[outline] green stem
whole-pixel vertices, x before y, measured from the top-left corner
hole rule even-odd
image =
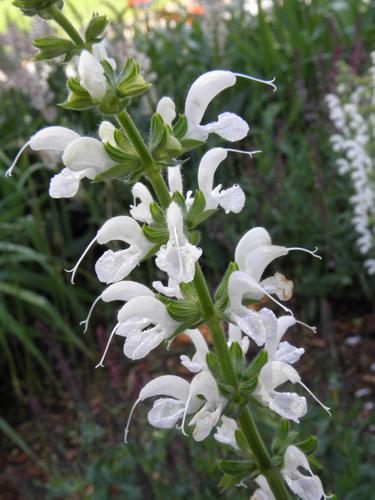
[[[169,191],[161,174],[160,169],[155,163],[153,158],[142,137],[131,117],[125,109],[117,116],[117,120],[126,133],[137,152],[145,169],[146,169],[149,180],[162,206],[166,208],[169,206],[171,199]]]
[[[47,11],[48,15],[60,26],[71,39],[75,44],[78,47],[82,49],[86,46],[84,41],[81,37],[78,32],[71,23],[61,11],[61,10],[55,7],[50,7]]]

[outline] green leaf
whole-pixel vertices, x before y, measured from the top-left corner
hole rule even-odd
[[[151,242],[160,245],[165,244],[169,238],[169,234],[167,226],[161,226],[153,223],[151,224],[143,226],[143,232],[147,239]]]
[[[218,380],[222,378],[222,376],[220,364],[215,353],[211,352],[208,352],[206,356],[206,362],[209,369],[212,374],[216,380]]]
[[[200,307],[196,304],[189,301],[183,300],[179,300],[175,301],[172,301],[166,306],[169,314],[176,321],[181,322],[187,324],[193,324],[199,321],[201,317]]]
[[[242,475],[244,476],[255,471],[257,467],[255,462],[252,460],[237,461],[231,460],[219,460],[219,464],[224,473],[234,476],[238,475]]]
[[[255,378],[258,378],[259,373],[261,369],[265,364],[267,361],[267,353],[265,350],[261,350],[258,354],[251,362],[244,372],[243,373],[243,379],[249,381]]]
[[[37,38],[32,42],[34,47],[38,48],[41,51],[36,55],[35,59],[38,60],[50,59],[64,55],[74,50],[75,46],[73,42],[69,40],[60,38],[52,35],[46,35],[41,38]]]
[[[223,312],[226,308],[229,300],[228,291],[228,282],[230,277],[233,272],[238,270],[238,266],[236,262],[230,262],[225,272],[222,280],[218,286],[216,290],[214,298],[215,298],[215,303],[218,308]]]
[[[234,486],[242,481],[248,474],[244,473],[243,474],[231,475],[225,473],[222,477],[219,483],[219,488],[223,491],[229,488]]]
[[[188,127],[187,120],[184,114],[179,114],[178,118],[173,127],[173,135],[180,141],[182,140],[185,135],[187,131]]]
[[[197,221],[203,212],[205,207],[205,200],[204,195],[200,191],[196,191],[195,194],[193,203],[188,212],[186,218],[186,223],[192,226],[193,227],[197,225]]]
[[[89,44],[93,43],[98,41],[98,37],[102,34],[106,27],[108,22],[105,16],[94,15],[90,21],[85,31],[85,41]]]
[[[295,443],[295,447],[296,446],[307,455],[311,455],[316,449],[317,445],[317,440],[316,436],[312,435],[306,439],[300,442]]]
[[[205,143],[204,142],[196,140],[190,139],[181,139],[180,141],[182,148],[183,146],[184,151],[189,151],[198,147]]]

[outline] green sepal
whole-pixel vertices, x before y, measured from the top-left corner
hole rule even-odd
[[[200,243],[201,237],[201,233],[198,231],[190,231],[189,234],[189,242],[194,245],[196,246]]]
[[[312,435],[311,434],[308,438],[300,442],[296,442],[295,445],[296,446],[306,455],[310,455],[316,450],[317,446],[317,440],[316,436]]]
[[[166,223],[165,219],[165,215],[163,211],[159,205],[155,202],[152,202],[149,206],[149,211],[150,209],[151,216],[155,224],[161,225],[165,225]]]
[[[47,60],[64,55],[66,56],[66,60],[69,60],[77,52],[75,44],[70,40],[51,35],[46,35],[44,36],[33,40],[32,45],[38,49],[39,49],[39,53],[35,56],[35,60]]]
[[[185,220],[187,224],[193,227],[197,226],[197,221],[203,212],[205,207],[205,199],[203,193],[199,191],[195,192],[194,200],[188,212]]]
[[[185,151],[189,151],[196,148],[201,146],[204,142],[192,139],[181,139],[180,142],[181,145],[184,150]]]
[[[113,179],[117,178],[124,179],[128,182],[135,182],[136,176],[140,176],[138,178],[142,175],[142,171],[137,170],[138,161],[133,163],[129,161],[125,163],[120,163],[111,167],[104,171],[97,174],[93,180],[94,183],[101,182],[106,180]]]
[[[21,10],[24,15],[31,16],[38,15],[45,19],[49,19],[48,10],[50,7],[54,6],[61,10],[63,7],[63,0],[14,0],[13,5]]]
[[[226,308],[228,304],[229,299],[228,292],[228,282],[230,277],[233,272],[238,270],[238,266],[236,262],[230,262],[225,272],[222,280],[218,286],[215,293],[214,297],[216,306],[219,310],[223,312]]]
[[[243,354],[242,348],[240,346],[237,342],[232,342],[231,346],[230,347],[230,352],[232,360],[233,367],[238,378],[241,375],[244,367],[245,362],[245,358]]]
[[[287,441],[290,430],[290,422],[286,419],[282,418],[279,423],[279,425],[275,433],[274,439],[273,439],[271,447],[272,454],[274,455],[278,454],[284,450],[285,450],[285,444]]]
[[[206,362],[210,372],[211,372],[215,379],[218,380],[222,378],[222,375],[220,363],[215,353],[211,351],[207,353],[206,358]]]
[[[236,429],[235,434],[236,441],[239,448],[243,456],[250,458],[252,458],[253,454],[245,437],[241,429]]]
[[[199,306],[193,302],[180,299],[181,300],[171,301],[166,305],[169,314],[174,320],[185,324],[192,325],[198,322],[201,318],[201,312]]]
[[[187,119],[186,119],[185,115],[181,114],[179,114],[177,119],[173,127],[173,134],[180,142],[186,134],[188,127]]]
[[[307,457],[310,464],[314,469],[321,469],[322,467],[322,466],[318,461],[313,455],[310,455]]]
[[[220,467],[225,474],[233,476],[241,475],[245,476],[254,472],[258,468],[254,460],[244,460],[240,461],[228,460],[220,460],[219,463]]]
[[[176,191],[175,191],[172,196],[172,201],[176,202],[183,210],[185,207],[185,200],[183,196],[180,192]]]
[[[96,15],[94,14],[87,27],[85,31],[85,40],[87,44],[98,43],[100,40],[100,36],[105,29],[108,23],[107,19],[105,15]]]
[[[133,145],[128,137],[125,132],[121,129],[116,129],[114,133],[114,138],[116,143],[120,149],[127,153],[136,155],[136,151],[133,146]]]
[[[152,223],[148,225],[144,225],[142,229],[144,234],[149,241],[158,245],[162,245],[168,242],[169,236],[168,228],[166,226],[162,226],[158,224]]]
[[[71,78],[67,80],[67,86],[70,91],[78,96],[85,97],[90,97],[90,95],[88,91],[79,83],[78,79],[74,78]]]
[[[219,487],[221,491],[223,491],[229,488],[234,486],[239,483],[245,478],[250,476],[250,474],[246,473],[239,474],[235,475],[231,475],[224,473],[219,483]],[[257,472],[255,476],[251,473],[251,476],[254,476],[254,477],[260,473]]]
[[[65,109],[68,109],[77,111],[81,111],[90,109],[96,105],[90,96],[86,97],[76,95],[72,93],[72,94],[69,95],[67,100],[59,105],[61,107]]]
[[[166,143],[167,139],[167,128],[160,114],[154,113],[151,118],[150,128],[150,132],[149,145],[150,149],[153,154],[157,151],[158,148],[163,148]]]
[[[198,217],[197,218],[195,222],[195,225],[201,224],[203,222],[213,215],[217,210],[218,209],[210,209],[205,211]]]
[[[113,146],[109,143],[108,142],[104,144],[105,149],[109,157],[114,161],[119,163],[123,163],[128,161],[137,163],[138,165],[140,161],[137,155],[132,152],[130,152],[124,151]]]
[[[127,97],[134,97],[139,95],[143,93],[149,89],[151,85],[146,83],[142,76],[140,74],[140,70],[139,66],[133,58],[129,57],[126,62],[122,73],[122,77],[116,87],[117,95],[122,98]]]
[[[192,282],[188,283],[180,283],[180,291],[184,298],[189,301],[194,303],[199,304],[199,299],[197,295],[195,287]]]
[[[266,351],[265,350],[261,350],[257,355],[251,362],[248,367],[244,370],[243,375],[243,379],[249,381],[255,378],[257,379],[259,375],[259,373],[263,366],[266,364],[268,356]]]

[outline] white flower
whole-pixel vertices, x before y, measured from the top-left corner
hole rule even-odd
[[[244,354],[244,356],[247,352],[250,344],[249,339],[247,336],[242,336],[242,332],[240,327],[238,325],[231,323],[229,323],[228,330],[228,346],[230,347],[233,342],[237,342],[240,346]]]
[[[148,224],[152,223],[153,221],[150,210],[150,204],[154,201],[152,196],[150,192],[146,186],[140,182],[136,182],[131,191],[133,196],[134,202],[129,211],[131,216],[135,219],[141,222],[144,222]],[[138,199],[141,202],[137,205],[135,204]]]
[[[148,414],[149,423],[155,427],[162,428],[171,428],[175,426],[178,420],[182,419],[181,429],[185,435],[184,426],[187,415],[196,413],[188,425],[195,426],[192,437],[197,441],[201,441],[208,436],[219,420],[224,402],[220,397],[215,379],[212,376],[209,372],[203,371],[194,377],[190,384],[180,377],[168,375],[159,377],[147,384],[141,391],[139,397],[131,409],[125,431],[125,441],[126,443],[131,418],[135,408],[139,402],[143,401],[148,398],[158,396],[168,396],[155,401],[153,407]],[[205,402],[197,396],[203,396]]]
[[[215,173],[220,163],[226,158],[228,153],[226,149],[222,148],[214,148],[205,153],[200,162],[198,172],[198,184],[199,190],[203,193],[205,200],[205,210],[215,209],[220,205],[225,211],[225,213],[233,212],[234,213],[239,213],[243,209],[245,202],[245,195],[240,186],[234,185],[227,189],[222,189],[221,183],[214,188],[213,185]]]
[[[116,331],[117,334],[125,337],[124,352],[125,356],[133,360],[145,357],[149,352],[157,347],[164,340],[171,336],[177,328],[180,325],[170,317],[166,308],[162,302],[151,296],[138,296],[128,301],[120,310],[118,314],[118,321],[119,325]]]
[[[259,487],[254,492],[250,499],[251,500],[275,500],[275,498],[265,476],[261,475],[260,475],[255,478],[255,481]]]
[[[79,56],[78,71],[81,86],[90,94],[94,101],[101,102],[106,92],[107,84],[104,74],[104,69],[102,65],[98,60],[98,59],[91,54],[87,50],[83,50]]]
[[[217,427],[216,432],[214,435],[215,440],[220,443],[228,445],[232,447],[236,450],[239,450],[236,439],[235,433],[238,428],[237,424],[235,420],[224,415],[221,415],[221,425]]]
[[[297,323],[296,319],[291,315],[288,315],[277,318],[277,330],[272,332],[274,334],[267,337],[265,343],[265,349],[267,353],[267,358],[268,362],[273,361],[281,361],[285,363],[292,364],[298,361],[305,351],[303,348],[297,348],[286,341],[280,342],[284,334],[289,327]]]
[[[164,284],[160,281],[154,281],[152,284],[153,287],[157,292],[162,294],[168,297],[182,298],[182,294],[181,293],[179,284],[173,279],[168,277],[168,281],[167,285],[162,285]]]
[[[65,198],[75,196],[78,191],[81,178],[93,179],[97,174],[112,166],[114,163],[108,156],[101,141],[95,139],[90,137],[82,137],[74,131],[64,127],[56,126],[51,126],[42,129],[35,133],[25,145],[20,149],[11,166],[7,171],[5,175],[10,176],[21,154],[28,146],[35,151],[54,151],[62,154],[62,160],[66,168],[51,178],[50,184],[49,193],[52,198]]]
[[[206,357],[209,351],[207,343],[201,332],[197,329],[191,330],[187,329],[185,333],[192,341],[196,350],[195,353],[191,359],[185,355],[180,355],[181,364],[187,368],[190,372],[197,373],[204,370],[208,370],[206,361]]]
[[[170,194],[173,195],[173,193],[178,192],[183,195],[183,185],[181,171],[181,165],[176,165],[178,166],[168,167],[168,183]]]
[[[180,207],[173,201],[167,209],[167,223],[170,237],[166,245],[162,246],[158,252],[155,262],[158,268],[167,273],[169,277],[177,283],[183,282],[187,283],[193,280],[195,272],[195,265],[202,253],[202,250],[191,244],[188,240],[184,233],[183,226],[183,215]]]
[[[327,498],[324,492],[322,484],[320,479],[317,475],[313,474],[306,456],[300,449],[293,445],[291,445],[286,450],[284,458],[284,465],[282,471],[282,473],[288,486],[292,492],[303,500],[320,500],[322,497]],[[309,474],[307,475],[300,472],[299,468],[302,468]]]
[[[125,242],[130,246],[126,249],[117,251],[107,250],[98,260],[95,266],[95,270],[99,280],[105,283],[113,283],[121,280],[127,276],[144,258],[153,246],[146,238],[143,233],[142,229],[139,225],[133,218],[126,216],[118,216],[108,220],[97,233],[96,240],[99,244],[106,244],[111,241],[117,240]]]
[[[156,113],[160,114],[165,124],[171,126],[174,119],[176,117],[175,104],[171,98],[166,96],[160,99],[157,106]]]

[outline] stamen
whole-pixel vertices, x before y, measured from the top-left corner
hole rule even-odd
[[[12,176],[12,172],[24,150],[29,146],[30,142],[31,141],[29,141],[25,143],[18,152],[11,165],[7,170],[5,173],[5,177],[7,177]]]
[[[182,423],[180,428],[183,434],[183,435],[188,436],[188,435],[185,431],[184,426],[185,428],[185,424],[188,408],[188,407],[190,403],[192,396],[191,394],[190,394],[186,402],[186,404],[183,416]]]
[[[71,273],[72,273],[71,282],[73,285],[74,283],[74,281],[75,275],[80,264],[87,253],[96,241],[97,236],[95,236],[88,245],[75,265],[72,269],[65,269],[66,272]]]
[[[276,78],[275,77],[271,80],[265,80],[254,77],[240,73],[232,73],[236,76],[240,77],[254,81],[268,85],[272,87],[275,92],[277,89],[276,85],[272,82],[274,82]]]
[[[102,357],[99,362],[95,367],[95,369],[99,367],[104,367],[104,360],[106,356],[108,349],[113,337],[117,330],[120,324],[121,323],[117,323],[113,329],[108,340],[103,354]]]
[[[322,260],[322,257],[316,254],[317,250],[318,252],[318,247],[315,247],[315,249],[313,251],[306,249],[298,247],[292,247],[287,249],[289,250],[287,251],[300,251],[308,253],[314,257],[319,259]]]
[[[251,159],[252,157],[252,155],[262,153],[262,151],[261,150],[249,151],[234,149],[229,148],[225,148],[226,151],[231,152],[243,154],[249,155],[250,157]]]
[[[317,328],[315,326],[311,326],[299,320],[294,321],[298,324],[299,324],[309,329],[315,334],[317,334]]]
[[[88,324],[94,309],[99,300],[101,299],[102,295],[99,295],[94,301],[91,306],[89,310],[88,314],[85,320],[82,321],[78,324],[83,325],[85,325],[83,332],[85,334],[88,328]]]
[[[133,405],[129,414],[126,426],[124,433],[124,442],[127,443],[127,438],[129,430],[130,424],[131,419],[133,414],[136,407],[142,400],[139,398],[138,398]]]
[[[324,405],[313,393],[302,381],[297,382],[306,390],[321,407],[328,413],[331,418],[331,413],[330,408]]]
[[[265,294],[265,295],[275,303],[278,305],[285,311],[293,316],[293,314],[292,310],[286,307],[280,302],[277,300],[262,287],[258,284],[253,283]]]

